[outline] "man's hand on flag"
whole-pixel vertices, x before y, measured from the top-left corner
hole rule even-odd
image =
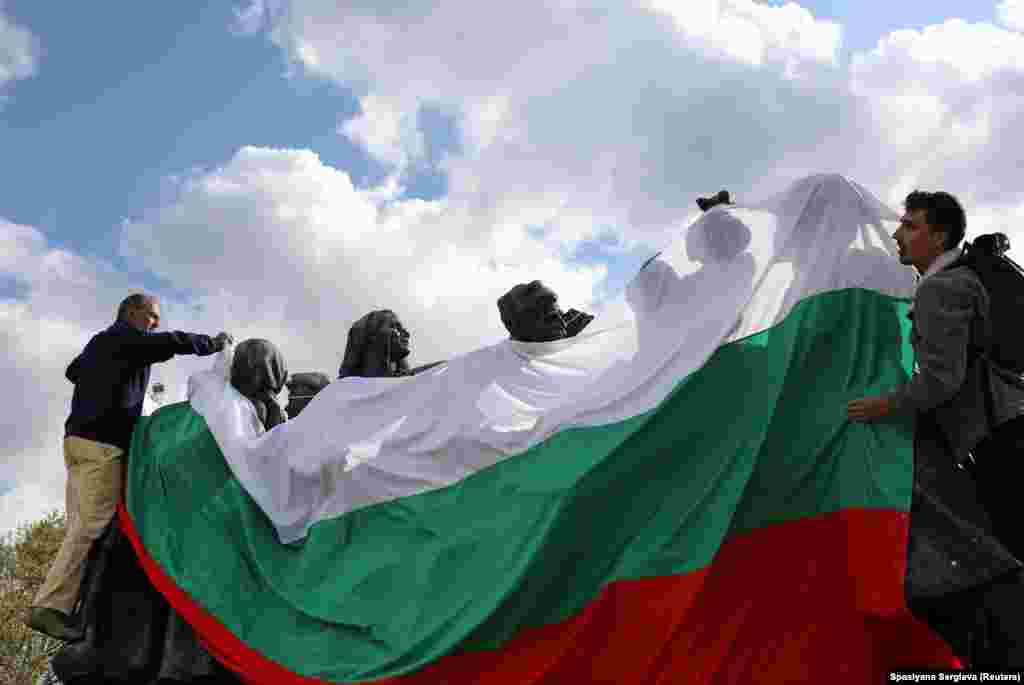
[[[864,422],[882,418],[889,416],[892,412],[892,407],[888,397],[868,397],[849,401],[847,407],[848,417],[851,421],[860,422]]]

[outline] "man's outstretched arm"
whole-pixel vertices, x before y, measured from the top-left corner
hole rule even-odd
[[[962,279],[934,277],[923,281],[915,298],[915,322],[920,335],[920,341],[915,350],[917,369],[906,383],[886,395],[851,400],[848,404],[848,417],[855,421],[868,421],[894,414],[927,411],[950,400],[962,387],[966,374],[971,322],[976,313],[979,295],[973,282]]]
[[[117,340],[117,357],[131,366],[141,366],[166,361],[179,354],[192,354],[204,357],[218,352],[233,341],[231,336],[223,331],[214,338],[207,335],[176,331],[153,333],[140,336],[126,336]]]

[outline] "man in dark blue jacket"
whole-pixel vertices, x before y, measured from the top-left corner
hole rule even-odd
[[[74,640],[81,636],[81,629],[72,625],[69,618],[77,602],[87,555],[92,545],[112,519],[124,482],[124,461],[135,425],[141,415],[152,364],[166,361],[178,354],[211,355],[231,343],[231,336],[222,332],[217,337],[175,331],[154,333],[160,322],[160,307],[156,297],[133,293],[121,303],[115,323],[92,338],[81,353],[67,368],[66,377],[75,385],[70,416],[65,424],[64,455],[67,470],[66,507],[67,529],[62,545],[26,618],[28,627],[62,640]]]

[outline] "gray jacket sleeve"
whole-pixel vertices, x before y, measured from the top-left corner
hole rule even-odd
[[[887,396],[897,412],[920,412],[930,410],[950,400],[961,388],[965,380],[972,322],[977,315],[981,295],[977,279],[960,277],[955,271],[937,274],[922,282],[915,297],[914,322],[916,337],[914,344],[916,368],[909,381]]]

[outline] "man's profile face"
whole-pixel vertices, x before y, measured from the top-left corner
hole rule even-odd
[[[147,332],[155,330],[159,326],[160,320],[160,308],[158,302],[154,301],[143,305],[130,309],[127,317],[128,323],[140,331]]]
[[[942,232],[933,231],[927,221],[927,211],[922,209],[905,212],[900,221],[900,226],[893,236],[899,247],[899,257],[902,264],[914,266],[923,272],[935,257],[943,252],[942,240],[943,236]]]
[[[540,281],[535,280],[529,283],[515,286],[508,294],[515,301],[514,312],[506,326],[514,339],[526,342],[545,342],[565,338],[567,333],[562,311],[557,304],[557,295]]]

